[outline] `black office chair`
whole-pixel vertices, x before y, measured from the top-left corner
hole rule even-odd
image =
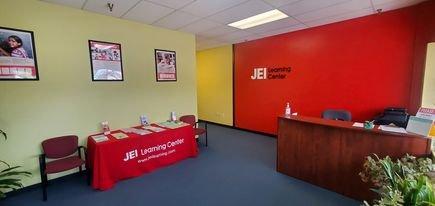
[[[324,111],[323,110],[322,117],[324,119],[336,120],[347,121],[351,121],[351,114],[349,111],[345,110],[335,110],[329,109]]]

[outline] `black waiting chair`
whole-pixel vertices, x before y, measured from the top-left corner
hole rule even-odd
[[[345,110],[335,110],[329,109],[324,111],[323,110],[322,117],[324,119],[336,120],[347,121],[351,121],[351,114],[349,111]]]

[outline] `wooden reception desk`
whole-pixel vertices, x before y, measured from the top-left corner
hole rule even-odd
[[[369,189],[369,185],[362,182],[358,174],[363,168],[365,157],[374,153],[382,157],[389,155],[390,157],[395,158],[401,157],[407,153],[417,156],[426,156],[430,154],[430,150],[431,140],[417,135],[386,132],[378,129],[368,130],[361,128],[353,127],[353,122],[348,122],[300,116],[291,116],[290,118],[278,117],[277,166],[277,171],[285,174],[353,198],[360,200],[372,200],[375,196]]]

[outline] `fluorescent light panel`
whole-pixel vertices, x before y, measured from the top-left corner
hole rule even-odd
[[[228,24],[230,26],[235,27],[241,29],[245,29],[253,27],[271,22],[285,18],[289,16],[276,9],[270,11],[259,14],[239,21]]]

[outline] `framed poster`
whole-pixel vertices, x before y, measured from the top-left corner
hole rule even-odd
[[[123,81],[122,55],[121,54],[121,45],[117,43],[103,42],[101,41],[89,40],[89,48],[91,63],[92,81]]]
[[[33,31],[28,31],[16,29],[0,27],[0,80],[39,80],[39,76],[37,66],[36,54],[35,49]]]
[[[156,79],[158,82],[161,81],[177,81],[176,64],[176,53],[175,51],[171,51],[155,49],[155,57],[156,75]]]

